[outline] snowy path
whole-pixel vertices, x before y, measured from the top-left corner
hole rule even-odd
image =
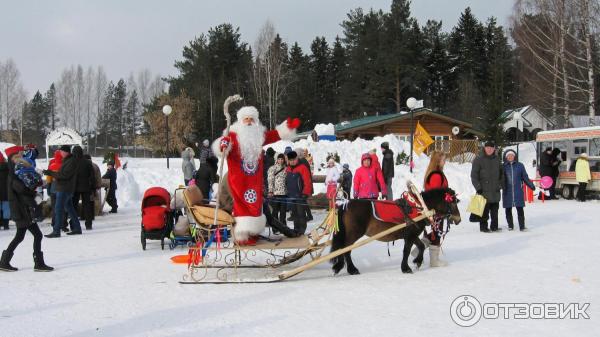
[[[178,283],[186,267],[170,263],[169,256],[184,253],[183,249],[161,251],[158,241],[150,241],[147,251],[142,251],[139,241],[139,215],[137,210],[126,210],[121,214],[98,218],[94,230],[81,236],[44,239],[43,244],[47,262],[58,269],[52,273],[33,273],[30,235],[17,250],[12,264],[21,269],[15,273],[0,273],[0,336],[318,336],[443,336],[599,336],[600,302],[600,253],[598,249],[600,202],[581,204],[571,201],[555,201],[544,204],[536,203],[525,209],[530,233],[508,232],[501,212],[502,234],[480,234],[477,225],[466,222],[452,229],[444,245],[446,259],[451,263],[450,267],[434,269],[426,267],[412,275],[403,275],[399,267],[402,243],[390,247],[392,257],[388,257],[385,243],[376,243],[354,252],[354,260],[363,275],[332,277],[328,265],[322,265],[284,283],[227,285],[182,285]],[[481,302],[590,302],[590,320],[483,320],[471,328],[458,327],[449,316],[451,301],[462,294],[474,295]],[[0,246],[4,248],[15,233],[0,231]],[[50,230],[45,224],[42,231],[46,233]]]

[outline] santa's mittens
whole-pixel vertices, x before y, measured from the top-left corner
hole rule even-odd
[[[221,151],[223,151],[227,148],[229,147],[230,141],[230,137],[228,136],[223,136],[220,141],[220,145]]]
[[[287,122],[287,127],[290,129],[297,129],[301,124],[301,122],[299,118],[293,118],[288,117]]]

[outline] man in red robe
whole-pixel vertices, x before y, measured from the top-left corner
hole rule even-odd
[[[263,146],[282,140],[290,140],[295,136],[295,132],[300,124],[300,120],[289,118],[273,130],[268,130],[259,122],[259,114],[256,108],[251,106],[244,106],[237,113],[237,121],[231,125],[229,135],[218,138],[213,144],[213,152],[221,157],[227,148],[229,148],[227,160],[229,188],[234,202],[232,213],[236,221],[233,235],[238,244],[251,245],[255,244],[258,236],[265,228],[266,219],[262,211],[263,203],[263,163],[262,154]]]

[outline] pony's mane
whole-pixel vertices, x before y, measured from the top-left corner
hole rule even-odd
[[[422,192],[421,194],[425,203],[429,203],[432,201],[436,201],[443,200],[446,193],[451,193],[449,194],[455,195],[455,192],[450,188],[438,188]]]

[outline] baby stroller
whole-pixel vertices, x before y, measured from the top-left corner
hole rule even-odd
[[[164,239],[168,238],[173,226],[173,215],[170,206],[170,193],[165,189],[161,187],[153,187],[146,190],[143,197],[141,209],[142,211],[141,236],[141,244],[144,251],[146,248],[146,240],[161,240],[161,247],[164,251]]]

